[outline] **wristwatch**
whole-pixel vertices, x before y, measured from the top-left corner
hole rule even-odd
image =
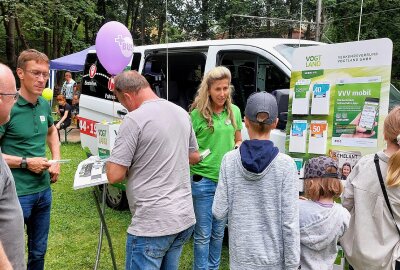
[[[27,161],[26,157],[22,157],[21,163],[20,164],[20,168],[26,169],[28,164],[27,165]]]

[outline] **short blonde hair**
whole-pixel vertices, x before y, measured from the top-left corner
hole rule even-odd
[[[49,60],[47,56],[47,55],[34,49],[29,49],[22,51],[19,56],[17,62],[17,68],[25,69],[26,63],[30,61],[34,61],[38,63],[42,63],[49,64]]]

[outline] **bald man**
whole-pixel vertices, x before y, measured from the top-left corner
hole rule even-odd
[[[3,246],[4,249],[0,249],[0,269],[8,269],[21,270],[26,269],[25,261],[24,222],[22,210],[16,193],[16,189],[14,180],[10,170],[3,158],[0,147],[0,235],[0,242]],[[19,95],[16,89],[15,79],[11,70],[5,65],[0,63],[0,125],[3,125],[9,121],[11,108],[12,108]],[[5,260],[3,254],[1,254],[3,250],[9,261]],[[9,263],[14,267],[10,268]]]

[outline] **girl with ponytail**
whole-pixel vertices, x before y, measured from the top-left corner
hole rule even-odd
[[[376,165],[374,159],[374,154],[365,156],[358,162],[348,177],[345,189],[342,198],[343,206],[349,210],[351,214],[351,218],[349,228],[341,239],[341,244],[344,250],[347,259],[354,269],[369,269],[396,270],[400,269],[400,231],[398,225],[400,225],[400,105],[391,110],[384,122],[384,138],[387,144],[387,148],[376,153]],[[388,203],[392,211],[393,217],[384,197],[383,186],[381,188],[376,166],[380,169],[388,199]]]

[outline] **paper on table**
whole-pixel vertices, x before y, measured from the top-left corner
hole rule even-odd
[[[77,189],[94,186],[109,183],[106,175],[105,166],[105,160],[98,157],[100,156],[92,156],[87,159],[79,163],[79,164],[75,173],[73,188]]]

